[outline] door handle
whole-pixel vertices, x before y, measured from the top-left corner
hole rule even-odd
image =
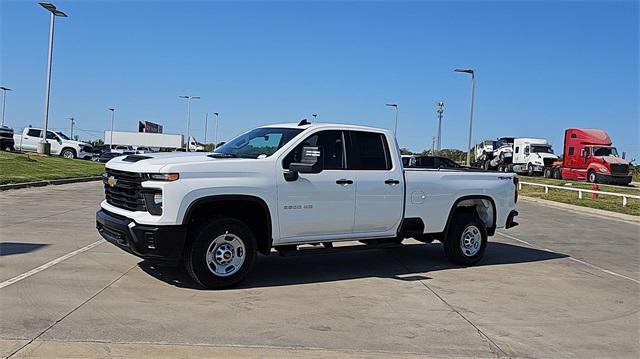
[[[342,185],[345,186],[351,184],[353,184],[353,182],[352,180],[344,179],[338,179],[337,181],[336,179],[336,184]]]
[[[385,184],[390,185],[396,185],[400,183],[400,181],[398,180],[392,179],[388,179],[384,181]]]

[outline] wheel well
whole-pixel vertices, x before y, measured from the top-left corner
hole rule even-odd
[[[495,233],[496,225],[496,209],[495,204],[492,198],[485,196],[468,196],[460,198],[454,202],[449,215],[445,229],[445,233],[447,232],[453,218],[457,213],[464,212],[472,213],[476,214],[484,225],[488,235],[491,236]]]
[[[235,218],[247,224],[253,232],[257,242],[259,252],[263,254],[268,254],[271,248],[272,242],[271,219],[268,207],[264,201],[256,197],[250,196],[227,196],[219,196],[207,197],[196,200],[188,207],[182,223],[188,227],[188,232],[199,224],[212,218],[220,216]]]

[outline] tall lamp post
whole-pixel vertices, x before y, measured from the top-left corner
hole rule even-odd
[[[438,123],[437,144],[437,150],[440,151],[441,149],[441,130],[442,120],[444,109],[444,102],[440,100],[437,104],[438,107],[436,111],[437,113],[438,119]]]
[[[395,108],[395,122],[394,131],[394,135],[396,135],[398,122],[398,105],[394,103],[387,103],[389,104],[385,104],[385,106]]]
[[[214,114],[216,117],[215,127],[214,140],[214,148],[213,146],[214,152],[216,148],[218,143],[218,128],[219,118],[219,114],[220,113],[216,112]]]
[[[50,91],[52,68],[53,45],[54,37],[54,31],[55,17],[68,17],[65,13],[59,10],[51,3],[38,3],[44,8],[51,13],[50,22],[49,44],[48,53],[48,61],[47,72],[46,89],[45,102],[44,125],[44,130],[42,133],[42,139],[37,146],[37,152],[43,154],[50,154],[50,143],[48,143],[46,139],[48,127],[49,104],[50,96]]]
[[[207,131],[208,119],[208,113],[205,113],[205,121],[204,134],[204,138],[203,143],[206,144]]]
[[[113,140],[114,122],[115,112],[115,108],[110,108],[107,110],[111,111],[111,127],[109,145],[110,152],[113,146]],[[106,142],[106,137],[105,140]]]
[[[74,140],[73,133],[75,123],[75,121],[73,117],[72,117],[69,119],[71,124],[70,129],[70,137],[73,141],[73,138]]]
[[[8,91],[12,91],[12,89],[2,86],[0,86],[0,90],[4,91],[3,92],[2,107],[2,120],[1,125],[4,126],[5,118],[6,97],[6,92]]]
[[[470,167],[470,155],[472,139],[472,133],[473,111],[474,107],[475,85],[475,70],[470,68],[456,68],[454,71],[456,72],[467,73],[471,75],[471,97],[470,112],[468,134],[468,145],[466,149],[467,153],[466,165]]]
[[[191,100],[196,99],[200,99],[200,97],[199,96],[185,95],[183,96],[179,96],[179,98],[182,98],[187,99],[188,106],[187,119],[187,141],[186,152],[189,152],[190,140],[190,120],[191,104]]]

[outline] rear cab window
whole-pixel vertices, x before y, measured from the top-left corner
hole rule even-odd
[[[360,131],[348,131],[349,137],[350,138],[347,158],[350,169],[359,170],[392,170],[392,161],[385,134],[379,133]]]

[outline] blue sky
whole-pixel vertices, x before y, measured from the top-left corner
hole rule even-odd
[[[221,140],[262,123],[297,121],[316,112],[320,121],[363,124],[393,128],[393,111],[383,104],[396,101],[400,108],[398,136],[401,145],[417,151],[429,147],[436,130],[435,101],[444,99],[443,147],[463,148],[466,143],[470,89],[468,76],[452,72],[454,67],[467,66],[477,69],[477,89],[473,142],[505,135],[549,138],[559,153],[565,127],[593,127],[607,130],[620,150],[640,160],[639,131],[638,2],[245,2],[54,2],[70,16],[56,21],[56,28],[50,121],[53,128],[68,129],[70,116],[75,118],[79,129],[101,131],[109,124],[108,107],[117,107],[116,130],[136,130],[137,120],[149,120],[163,124],[167,133],[186,133],[186,105],[177,95],[191,94],[203,97],[192,106],[192,132],[202,141],[205,112],[221,112]],[[48,13],[34,1],[1,2],[0,84],[14,89],[7,97],[6,123],[16,128],[42,125],[49,20]],[[92,137],[90,132],[78,132],[82,138]]]

